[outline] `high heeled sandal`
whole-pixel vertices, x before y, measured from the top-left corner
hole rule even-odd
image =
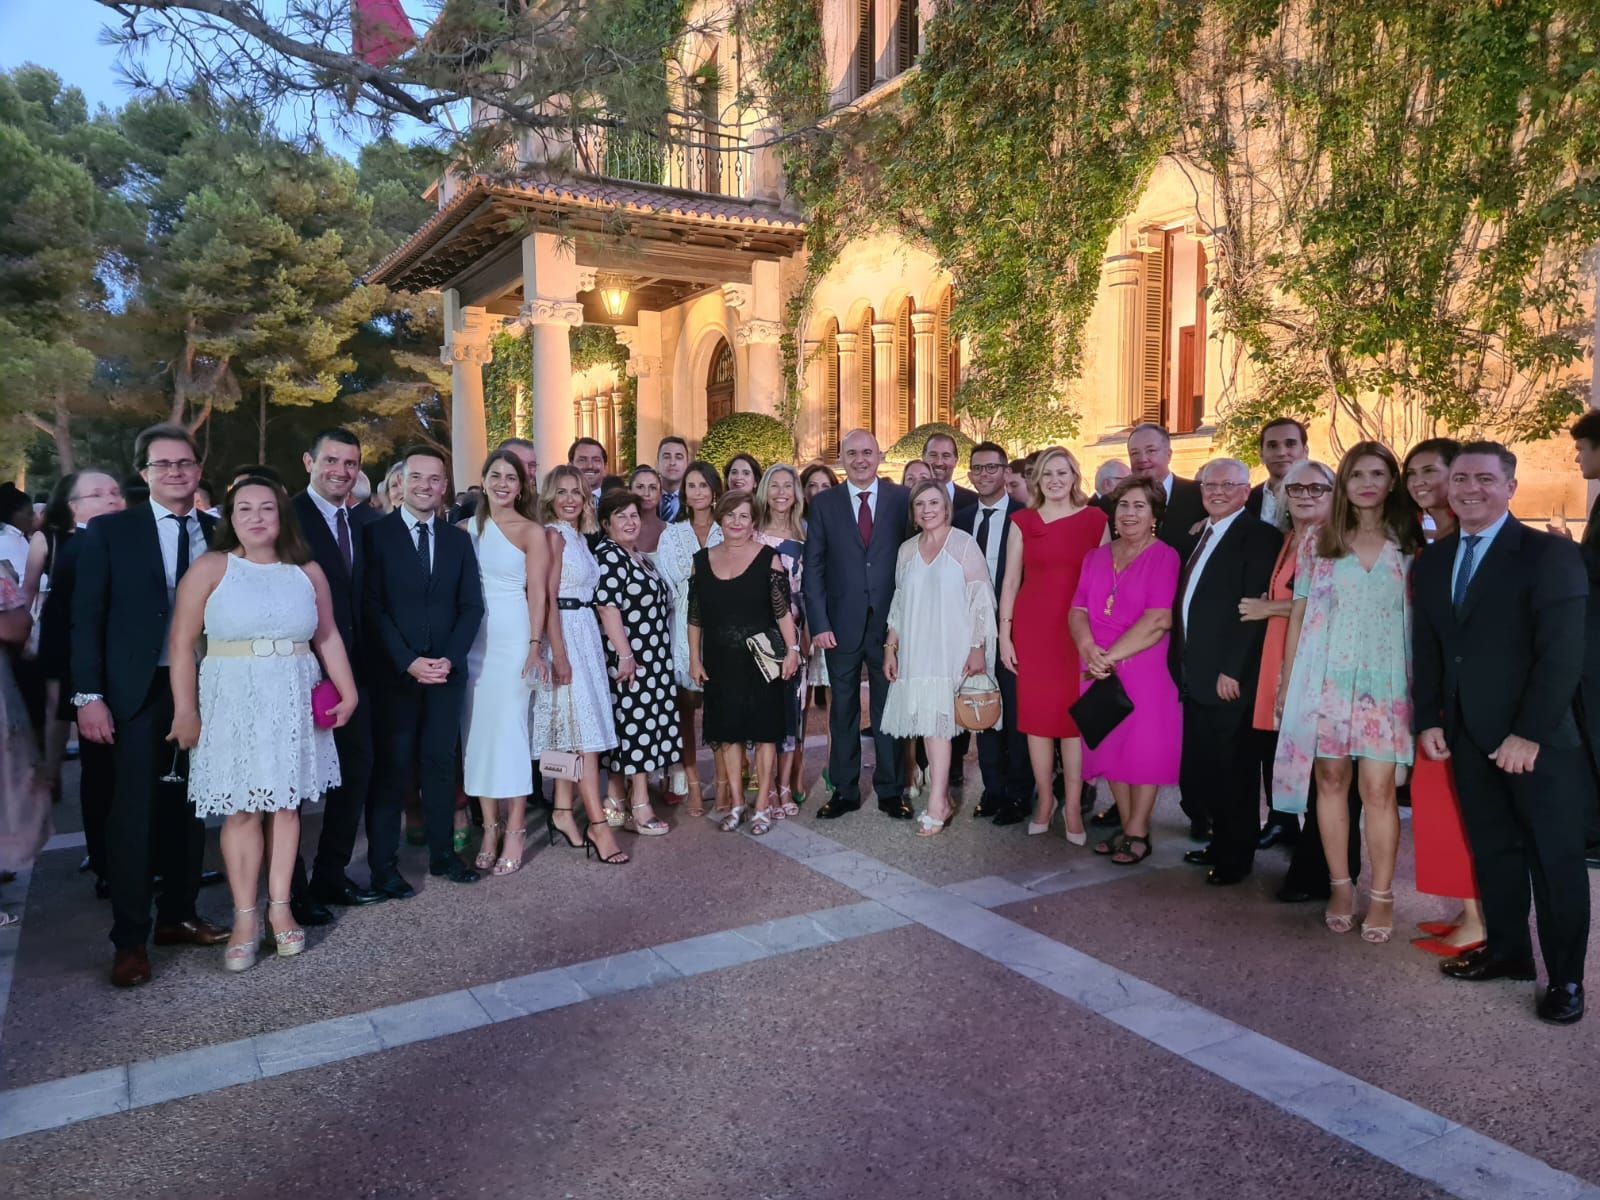
[[[236,973],[248,970],[256,964],[258,957],[259,930],[246,942],[229,944],[224,954],[224,964],[225,970]],[[234,923],[237,927],[239,918],[246,915],[254,916],[257,911],[255,907],[241,910],[234,909]]]
[[[1134,865],[1149,857],[1152,851],[1149,836],[1133,835],[1124,835],[1119,846],[1112,854],[1111,861],[1117,865]],[[1142,851],[1134,851],[1133,843],[1142,843]]]
[[[783,785],[779,790],[779,810],[784,818],[793,817],[800,815],[800,808],[793,798],[792,788]]]
[[[774,823],[774,815],[770,805],[768,809],[758,809],[753,816],[749,832],[753,836],[762,836],[769,833]]]
[[[1355,917],[1353,912],[1349,914],[1335,914],[1325,909],[1323,916],[1326,925],[1329,930],[1337,934],[1344,934],[1350,932],[1355,926]],[[1344,879],[1330,879],[1330,889],[1340,886],[1351,886],[1352,882],[1348,877]]]
[[[571,807],[565,808],[552,807],[551,811],[546,814],[546,826],[548,838],[548,844],[553,847],[556,843],[556,836],[558,832],[570,848],[582,848],[583,841],[574,841],[566,831],[555,824],[554,818],[557,813],[570,813],[574,811]]]
[[[1361,925],[1361,939],[1371,944],[1383,944],[1390,941],[1393,931],[1393,912],[1394,894],[1392,889],[1381,891],[1369,889],[1367,894],[1370,900],[1383,903],[1387,903],[1391,906],[1390,923],[1386,926],[1369,925],[1365,920]]]
[[[687,783],[687,815],[693,817],[703,817],[705,813],[701,783],[697,780]]]
[[[492,872],[493,876],[504,876],[512,874],[520,870],[524,863],[526,843],[525,836],[527,831],[525,827],[506,831],[506,842],[512,835],[520,835],[524,837],[523,850],[513,859],[502,856],[495,859]],[[504,850],[504,843],[500,848]]]
[[[586,829],[583,842],[587,861],[591,851],[603,864],[612,865],[623,865],[630,861],[630,856],[625,852],[619,849],[606,856],[602,851]]]
[[[732,832],[737,830],[742,821],[745,807],[741,804],[733,807],[722,815],[718,823],[719,830],[726,832]]]
[[[621,799],[615,799],[608,795],[603,799],[603,807],[606,823],[613,828],[622,828],[626,820],[626,812]]]
[[[664,820],[653,815],[649,821],[640,821],[636,815],[641,809],[650,810],[649,801],[641,804],[631,805],[631,810],[625,820],[624,828],[641,836],[661,836],[670,832],[671,826]]]
[[[286,932],[270,931],[278,957],[291,957],[299,954],[305,949],[306,935],[304,929],[298,928]],[[269,898],[268,907],[290,907],[291,902],[287,900],[274,900]]]
[[[488,823],[483,828],[483,837],[480,845],[480,849],[474,861],[475,868],[480,871],[488,870],[495,865],[497,844],[496,833],[504,826],[499,823]]]
[[[926,811],[919,815],[917,820],[919,828],[916,837],[931,837],[940,835],[948,828],[954,817],[954,810],[952,806],[951,815],[943,819],[933,818]]]

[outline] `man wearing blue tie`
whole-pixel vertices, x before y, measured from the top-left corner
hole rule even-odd
[[[656,470],[661,482],[661,495],[658,505],[657,514],[664,523],[670,523],[675,519],[682,506],[682,481],[690,460],[686,441],[680,437],[672,435],[663,438],[659,444]]]

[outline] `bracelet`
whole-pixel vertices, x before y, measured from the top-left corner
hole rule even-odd
[[[635,657],[632,653],[619,656],[619,662],[634,661]]]

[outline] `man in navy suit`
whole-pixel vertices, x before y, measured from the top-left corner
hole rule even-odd
[[[483,616],[482,586],[469,534],[436,518],[449,478],[447,464],[435,450],[412,449],[403,456],[404,504],[365,528],[364,631],[372,641],[368,678],[376,703],[380,770],[368,809],[369,860],[373,887],[393,898],[408,899],[415,891],[397,870],[403,791],[413,763],[417,764],[431,874],[460,883],[476,882],[479,875],[457,856],[452,845],[455,775],[468,655]]]
[[[328,795],[309,886],[306,882],[303,859],[297,866],[294,895],[308,916],[319,916],[315,909],[328,905],[365,905],[388,899],[386,893],[354,884],[346,875],[353,853],[361,818],[368,802],[374,762],[372,707],[366,677],[362,596],[366,558],[362,529],[379,516],[367,505],[350,506],[350,497],[361,472],[361,448],[356,435],[340,427],[318,432],[303,459],[309,478],[309,488],[292,498],[292,509],[313,555],[327,579],[334,619],[357,679],[360,701],[350,721],[334,731],[342,783]],[[297,910],[295,915],[304,925],[306,917]]]
[[[881,731],[881,716],[889,684],[883,670],[888,614],[894,590],[897,555],[909,518],[908,490],[877,477],[882,453],[872,433],[858,429],[847,434],[840,445],[847,484],[819,493],[809,514],[804,566],[804,599],[813,642],[824,650],[832,694],[830,725],[832,735],[829,774],[835,792],[817,814],[824,819],[836,818],[861,807],[860,679],[863,668],[869,676],[869,709],[876,754],[873,782],[880,810],[896,819],[910,819],[914,813],[902,794],[903,781],[896,741]]]
[[[1031,813],[1033,782],[1026,737],[1015,729],[1016,675],[996,662],[996,674],[1002,696],[1002,728],[983,731],[977,734],[979,764],[983,781],[983,795],[973,815],[994,818],[997,824],[1017,824]],[[1025,507],[1008,497],[1005,486],[1006,451],[994,442],[982,442],[969,453],[969,479],[974,489],[974,501],[955,511],[954,526],[972,535],[986,558],[990,581],[997,598],[1006,568],[1008,535],[1012,514]],[[953,743],[955,761],[964,757],[969,734],[963,733]]]
[[[186,756],[166,742],[174,717],[168,658],[168,634],[177,584],[190,565],[206,552],[215,520],[194,508],[202,466],[197,445],[184,427],[167,425],[144,430],[135,441],[135,463],[149,487],[149,499],[128,509],[95,518],[81,535],[72,605],[71,676],[80,735],[89,742],[112,746],[115,781],[106,831],[115,954],[110,981],[118,987],[139,986],[152,978],[147,948],[154,875],[162,876],[153,937],[157,944],[215,945],[227,940],[229,931],[199,918],[195,909],[204,845],[204,827],[189,804],[185,786],[162,777],[186,774]]]

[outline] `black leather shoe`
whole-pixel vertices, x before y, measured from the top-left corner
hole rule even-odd
[[[974,809],[972,814],[974,818],[984,819],[995,817],[1004,806],[1004,801],[1000,798],[994,796],[986,791]]]
[[[1440,969],[1443,974],[1452,978],[1470,981],[1484,981],[1500,979],[1531,981],[1537,976],[1532,958],[1516,960],[1495,959],[1488,948],[1484,946],[1443,962]]]
[[[308,892],[313,898],[323,904],[343,907],[362,906],[379,903],[389,898],[385,893],[379,890],[363,888],[347,878],[335,887],[325,888],[314,882]]]
[[[100,900],[109,900],[111,892],[109,882],[102,878],[96,878],[94,885],[94,893],[96,898]]]
[[[1257,846],[1258,850],[1268,850],[1278,845],[1293,846],[1298,842],[1299,832],[1279,823],[1269,823],[1259,836]]]
[[[994,826],[1009,826],[1021,823],[1029,818],[1031,806],[1025,806],[1011,803],[1000,809],[996,814],[993,821]]]
[[[1250,875],[1250,869],[1214,867],[1206,874],[1205,881],[1209,886],[1230,886],[1237,885]]]
[[[414,887],[402,877],[397,874],[385,880],[375,880],[373,885],[376,890],[382,892],[387,898],[402,900],[413,898],[416,894]]]
[[[290,903],[291,913],[298,924],[307,927],[324,926],[334,922],[334,914],[326,905],[308,896],[292,898]]]
[[[1215,859],[1211,847],[1207,846],[1201,849],[1188,851],[1184,854],[1183,858],[1186,863],[1193,865],[1211,866],[1215,864]]]
[[[1189,836],[1191,840],[1208,843],[1212,835],[1211,826],[1207,821],[1191,820],[1189,828]]]
[[[1285,884],[1275,894],[1275,898],[1278,902],[1290,904],[1303,903],[1315,900],[1329,900],[1331,892],[1316,893]]]
[[[1551,984],[1538,1002],[1536,1011],[1539,1018],[1550,1023],[1569,1024],[1578,1021],[1584,1014],[1584,1000],[1582,984],[1568,983],[1559,985]]]
[[[842,797],[839,793],[835,792],[825,804],[817,812],[818,819],[832,820],[857,810],[861,807],[861,800],[848,800]]]
[[[1121,815],[1114,804],[1090,817],[1092,825],[1103,827],[1116,827],[1121,825]]]
[[[225,876],[222,871],[212,870],[206,870],[201,873],[199,880],[200,886],[213,886],[221,883],[225,881]]]
[[[480,877],[477,871],[453,856],[441,862],[430,865],[429,872],[431,876],[445,878],[455,883],[468,884],[479,881]]]
[[[910,802],[901,797],[895,797],[888,800],[880,800],[878,804],[880,812],[893,819],[902,820],[909,820],[916,816]]]

